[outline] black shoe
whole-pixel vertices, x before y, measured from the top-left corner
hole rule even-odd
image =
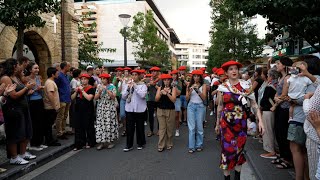
[[[122,150],[125,152],[128,152],[134,149],[133,148],[133,147],[130,148],[126,147]]]
[[[241,172],[235,171],[235,175],[234,180],[240,180],[240,176]]]
[[[230,180],[230,175],[226,176],[224,176],[224,179],[226,180]]]

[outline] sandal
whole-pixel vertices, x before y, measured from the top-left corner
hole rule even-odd
[[[286,162],[283,161],[279,164],[275,166],[279,169],[288,169],[292,168],[292,165]]]
[[[272,160],[271,163],[273,164],[277,164],[275,165],[280,164],[283,162],[278,156],[277,159]]]
[[[158,148],[158,152],[162,152],[164,149],[165,148]]]
[[[124,130],[121,135],[122,137],[126,136],[126,130]]]

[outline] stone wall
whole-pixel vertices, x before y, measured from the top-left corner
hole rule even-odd
[[[56,33],[54,33],[54,24],[52,20],[54,13],[50,13],[48,14],[42,14],[41,16],[46,22],[45,27],[41,28],[32,28],[25,30],[25,34],[31,40],[37,51],[37,55],[39,58],[40,66],[42,65],[41,71],[55,63],[58,63],[62,61],[61,56],[62,51],[61,48],[61,19],[60,15],[57,15],[58,22],[56,26]],[[74,5],[73,0],[67,0],[65,5],[66,9],[65,30],[65,47],[66,59],[64,60],[71,62],[72,66],[78,67],[78,39],[77,22],[73,20],[74,12]],[[3,61],[8,58],[12,57],[14,47],[17,37],[17,32],[14,28],[6,26],[0,22],[0,44],[4,45],[0,47],[0,61]]]

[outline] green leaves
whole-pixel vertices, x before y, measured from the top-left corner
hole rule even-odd
[[[210,4],[212,8],[212,27],[210,35],[211,35],[211,46],[209,49],[209,58],[206,66],[210,69],[215,66],[218,67],[225,62],[231,59],[237,60],[241,62],[254,59],[262,53],[262,46],[265,41],[258,39],[255,30],[255,25],[250,24],[248,18],[244,17],[240,11],[235,10],[234,6],[231,1],[227,0],[212,0]]]
[[[124,33],[128,40],[134,43],[134,50],[133,54],[137,60],[137,62],[143,66],[160,66],[165,68],[171,68],[170,54],[169,49],[167,44],[164,40],[160,39],[157,33],[157,28],[155,24],[152,11],[148,10],[146,14],[140,12],[136,14],[133,18],[133,26],[124,31],[123,28],[120,32],[124,37]]]
[[[315,44],[320,42],[320,0],[274,0],[270,1],[260,0],[230,0],[231,4],[233,4],[233,7],[239,11],[243,11],[246,16],[251,16],[256,14],[260,14],[264,17],[269,19],[268,27],[273,33],[276,37],[280,33],[282,33],[281,29],[286,28],[289,33],[291,38],[303,38],[320,53],[320,48],[315,46]]]

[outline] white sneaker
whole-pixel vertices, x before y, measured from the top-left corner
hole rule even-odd
[[[44,149],[48,148],[48,146],[42,144],[42,145],[39,146]]]
[[[22,158],[26,160],[31,160],[36,158],[36,156],[31,154],[32,153],[27,152],[26,151],[24,155],[20,155],[21,157]]]
[[[27,161],[19,156],[17,156],[17,157],[13,159],[12,157],[10,160],[10,164],[17,165],[24,165],[29,163],[29,161]]]
[[[214,112],[212,110],[210,113],[210,116],[213,116]]]
[[[175,136],[178,137],[180,136],[179,131],[180,130],[176,130]]]
[[[41,146],[37,147],[32,146],[28,148],[28,150],[37,151],[42,151],[43,149]]]
[[[147,122],[144,122],[144,125],[147,126]]]

